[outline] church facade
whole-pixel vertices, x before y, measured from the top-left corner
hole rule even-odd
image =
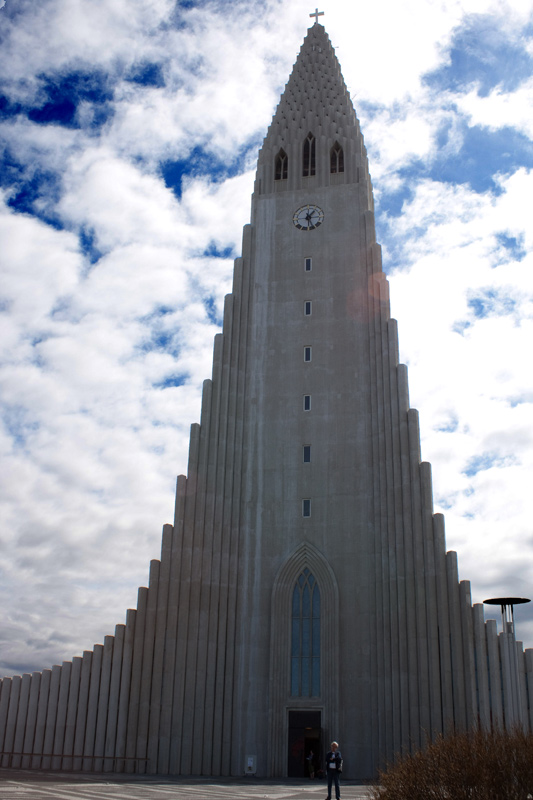
[[[174,524],[164,525],[161,559],[151,563],[149,586],[139,588],[138,605],[103,643],[54,668],[0,681],[0,764],[5,767],[218,776],[227,775],[302,776],[309,749],[322,757],[332,738],[340,742],[347,778],[369,779],[396,754],[417,748],[434,735],[481,726],[533,726],[533,653],[515,642],[512,630],[497,634],[495,621],[484,621],[482,605],[472,606],[468,581],[459,582],[456,553],[446,552],[443,517],[433,513],[430,465],[421,461],[417,412],[409,407],[406,367],[399,363],[396,322],[389,315],[388,288],[375,235],[372,188],[363,137],[334,52],[323,26],[316,22],[309,30],[259,154],[250,224],[243,229],[242,256],[235,261],[233,291],[225,299],[223,331],[215,339],[212,378],[204,383],[200,424],[192,425],[187,476],[178,477]]]

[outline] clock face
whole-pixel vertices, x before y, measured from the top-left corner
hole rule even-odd
[[[298,209],[293,215],[293,223],[299,230],[310,231],[318,227],[324,221],[324,213],[318,206],[309,204]]]

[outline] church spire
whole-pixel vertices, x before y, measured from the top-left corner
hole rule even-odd
[[[323,26],[316,21],[309,29],[264,141],[259,156],[256,189],[259,194],[286,189],[309,188],[309,182],[302,182],[302,178],[315,178],[313,185],[330,185],[330,174],[339,174],[338,151],[342,152],[342,172],[346,174],[341,182],[360,182],[362,167],[364,176],[368,178],[368,168],[363,140],[353,105],[331,42]],[[314,149],[316,154],[314,171],[305,154],[306,142],[311,142],[311,158]],[[275,186],[276,181],[287,182]],[[332,158],[336,169],[332,169]]]

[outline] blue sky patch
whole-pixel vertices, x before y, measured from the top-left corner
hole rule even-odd
[[[28,419],[26,410],[20,407],[14,406],[4,406],[2,414],[3,424],[7,434],[11,437],[13,444],[16,448],[25,449],[28,437],[39,429],[39,423],[34,420]]]
[[[165,83],[161,65],[157,63],[145,63],[140,65],[136,65],[127,77],[127,80],[145,86],[160,88],[164,87]]]
[[[0,120],[6,120],[12,117],[18,116],[22,112],[22,107],[20,103],[14,103],[5,95],[0,95]]]
[[[59,200],[60,194],[60,179],[58,175],[50,171],[27,168],[15,160],[6,150],[0,163],[0,186],[12,188],[11,195],[7,201],[7,205],[18,212],[29,214],[38,218],[57,229],[62,229],[63,226],[58,215],[53,212],[53,204]],[[41,203],[35,202],[46,198],[51,202]]]
[[[499,468],[507,466],[516,462],[511,458],[502,456],[494,452],[485,452],[471,458],[462,472],[468,477],[472,477],[479,473],[479,472],[488,470],[494,467]]]
[[[465,120],[461,130],[462,142],[460,149],[453,154],[446,150],[439,153],[429,168],[427,176],[434,180],[448,183],[469,184],[474,191],[481,193],[487,191],[502,192],[494,178],[497,174],[511,174],[521,167],[533,168],[533,142],[520,132],[510,127],[505,127],[495,130],[482,126],[468,126]],[[444,136],[443,145],[444,147],[448,128],[442,128],[438,135]]]
[[[494,288],[485,288],[469,295],[467,302],[468,308],[473,312],[475,317],[479,319],[485,318],[491,316],[502,316],[512,314],[516,306],[516,302],[513,298]]]
[[[153,388],[160,389],[164,389],[176,387],[184,385],[188,379],[188,374],[171,374],[164,378],[163,380],[156,383],[152,384]]]
[[[94,264],[101,258],[102,253],[95,244],[95,234],[93,229],[82,227],[79,234],[80,249],[84,256],[89,260],[90,264]]]
[[[234,257],[234,249],[231,245],[221,249],[217,246],[214,240],[211,240],[209,243],[207,248],[200,254],[204,257],[215,258],[228,259]]]
[[[72,128],[79,128],[80,124],[76,117],[78,107],[81,102],[90,103],[93,107],[93,115],[91,127],[96,128],[102,126],[113,113],[110,103],[112,95],[107,86],[107,79],[101,72],[86,73],[79,71],[59,78],[51,76],[41,76],[45,101],[42,105],[28,110],[28,118],[32,121],[39,124],[55,124]]]
[[[139,345],[138,349],[145,353],[156,351],[162,351],[177,358],[181,350],[179,336],[179,331],[173,324],[169,316],[175,310],[165,306],[155,308],[152,313],[141,318],[140,321],[147,326],[146,337]]]
[[[435,158],[429,163],[416,158],[401,166],[396,173],[402,180],[402,186],[392,192],[382,192],[377,199],[378,216],[382,212],[397,218],[401,213],[403,203],[412,198],[417,182],[424,179],[429,179],[437,182],[453,184],[467,184],[475,191],[481,193],[488,191],[501,195],[502,190],[495,178],[498,175],[508,175],[523,167],[533,169],[533,142],[521,132],[509,127],[493,130],[483,126],[469,126],[465,117],[460,128],[453,128],[454,136],[461,135],[460,148],[453,152],[446,146],[453,127],[447,122],[440,127],[436,135],[437,148]],[[510,237],[500,243],[512,245],[512,241]]]
[[[203,304],[207,314],[207,316],[211,322],[219,327],[222,326],[223,319],[219,315],[217,311],[217,307],[215,299],[212,295],[209,297],[204,299]]]
[[[237,155],[230,161],[223,161],[204,147],[198,146],[193,149],[186,158],[173,161],[165,161],[160,163],[160,171],[166,186],[171,189],[177,197],[181,199],[183,179],[188,176],[197,177],[207,176],[211,182],[217,183],[242,173],[248,166],[248,154],[257,152],[257,141],[254,139],[241,148]]]
[[[435,428],[436,431],[441,432],[452,433],[456,431],[458,427],[458,420],[456,416],[451,416],[447,421],[442,423]]]
[[[401,216],[403,204],[412,200],[414,196],[413,186],[405,182],[401,188],[390,192],[380,192],[378,200],[376,204],[377,216],[381,214],[386,214],[391,217],[397,217]],[[404,172],[402,169],[400,173]]]
[[[467,329],[471,327],[472,323],[467,320],[459,320],[453,324],[452,328],[453,332],[457,333],[462,336]]]
[[[505,91],[513,91],[533,73],[533,59],[526,49],[527,39],[523,38],[522,43],[510,38],[503,26],[498,25],[498,19],[493,16],[483,15],[471,15],[461,27],[456,29],[449,48],[449,62],[425,76],[424,81],[428,86],[439,91],[461,92],[474,83],[478,83],[478,95],[487,96],[498,85]]]
[[[525,240],[523,232],[519,237],[511,236],[504,232],[495,233],[495,237],[499,245],[507,251],[511,259],[518,262],[522,261],[527,254],[524,244]]]

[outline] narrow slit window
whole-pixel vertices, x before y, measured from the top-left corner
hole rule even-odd
[[[340,173],[344,173],[344,157],[343,150],[339,143],[335,142],[330,152],[330,170],[332,174]]]
[[[306,346],[305,348],[304,346],[304,362],[310,362],[311,360],[312,353],[312,349],[310,346]]]
[[[310,258],[305,258],[305,262],[304,267],[305,267],[305,271],[308,272],[312,270],[312,259]]]
[[[304,142],[303,155],[303,176],[307,177],[315,175],[316,171],[316,141],[312,133],[309,133]]]
[[[304,445],[303,448],[303,462],[306,463],[310,463],[311,461],[311,446],[309,445]]]
[[[309,499],[303,499],[302,502],[302,516],[305,517],[310,517],[311,515],[311,500]]]
[[[304,312],[305,316],[310,316],[312,312],[312,302],[310,301],[305,301],[304,306]]]
[[[310,411],[311,409],[311,395],[304,395],[303,400],[303,407],[304,411]]]
[[[280,150],[276,157],[275,162],[275,180],[283,180],[287,179],[288,171],[288,159],[287,155],[283,149]]]

